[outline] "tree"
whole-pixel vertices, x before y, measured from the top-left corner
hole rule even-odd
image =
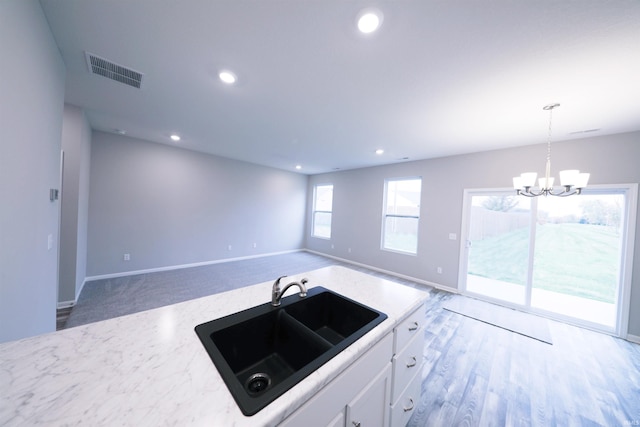
[[[621,218],[621,201],[617,198],[612,201],[594,200],[588,200],[580,204],[583,210],[583,220],[590,224],[612,226],[616,228],[620,226]]]
[[[485,199],[482,203],[482,205],[485,209],[494,211],[507,212],[513,208],[518,205],[518,201],[517,196],[490,196]]]

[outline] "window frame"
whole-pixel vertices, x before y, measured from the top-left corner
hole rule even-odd
[[[333,196],[334,185],[330,183],[326,183],[322,184],[315,184],[313,191],[312,213],[311,220],[311,237],[318,238],[327,240],[331,240],[332,230]],[[322,187],[331,187],[331,210],[321,210],[317,209],[317,202],[318,188]],[[330,217],[329,236],[316,234],[316,214],[319,213],[324,214],[328,214]]]
[[[409,176],[405,177],[387,178],[384,181],[383,206],[381,230],[381,237],[380,246],[381,250],[393,252],[408,255],[417,256],[419,245],[418,236],[419,238],[419,227],[421,215],[422,185],[422,176]],[[420,181],[420,189],[419,202],[417,206],[417,215],[390,214],[387,212],[389,191],[389,183],[401,181]],[[416,219],[416,240],[415,251],[411,251],[388,247],[385,246],[385,240],[387,229],[387,218],[393,218]]]

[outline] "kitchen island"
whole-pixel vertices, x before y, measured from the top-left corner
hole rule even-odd
[[[308,287],[322,286],[387,314],[387,319],[252,417],[243,415],[194,331],[196,325],[270,301],[272,281],[160,308],[43,335],[0,344],[0,426],[40,425],[183,425],[266,426],[277,425],[295,412],[383,339],[422,305],[427,296],[425,292],[339,266],[332,266],[295,276],[309,278]]]

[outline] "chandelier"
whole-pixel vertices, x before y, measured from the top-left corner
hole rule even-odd
[[[543,109],[549,112],[549,122],[547,152],[545,176],[538,179],[538,189],[534,188],[537,176],[537,172],[527,172],[513,178],[513,185],[517,195],[529,197],[545,196],[550,195],[564,197],[582,193],[582,189],[586,187],[589,179],[590,173],[582,173],[578,170],[565,170],[559,172],[561,187],[554,191],[554,177],[550,177],[551,161],[551,145],[552,113],[553,109],[561,105],[556,103],[544,106]]]

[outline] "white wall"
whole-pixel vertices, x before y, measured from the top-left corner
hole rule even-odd
[[[59,203],[49,201],[49,188],[59,188],[61,132],[64,95],[65,67],[40,5],[36,0],[1,0],[0,5],[0,126],[2,133],[0,144],[0,277],[0,342],[12,340],[56,330],[57,263]],[[52,236],[52,248],[48,249],[48,235]]]
[[[333,225],[331,241],[310,237],[310,215],[307,219],[306,247],[315,251],[383,269],[447,287],[457,289],[460,252],[460,242],[449,240],[449,233],[455,233],[460,238],[462,215],[463,190],[467,188],[510,188],[512,177],[529,170],[542,172],[546,154],[546,145],[538,145],[405,163],[355,170],[316,175],[310,178],[308,208],[312,209],[313,185],[324,183],[334,183]],[[553,144],[552,167],[554,171],[577,168],[591,173],[591,184],[640,183],[640,132],[628,133]],[[422,176],[422,203],[417,257],[380,250],[380,245],[384,180],[389,177]],[[634,268],[636,273],[633,277],[629,326],[629,334],[640,336],[640,271],[640,226],[636,225]],[[437,267],[442,267],[443,273],[437,274]]]
[[[63,184],[61,198],[62,208],[60,234],[60,250],[58,303],[73,303],[79,295],[86,275],[86,260],[90,163],[91,129],[82,109],[67,104],[64,108],[62,135],[62,148],[64,152]]]
[[[307,176],[195,152],[104,132],[94,132],[92,137],[87,272],[89,277],[199,263],[301,249],[304,239]],[[123,253],[130,253],[131,261],[123,261]]]

